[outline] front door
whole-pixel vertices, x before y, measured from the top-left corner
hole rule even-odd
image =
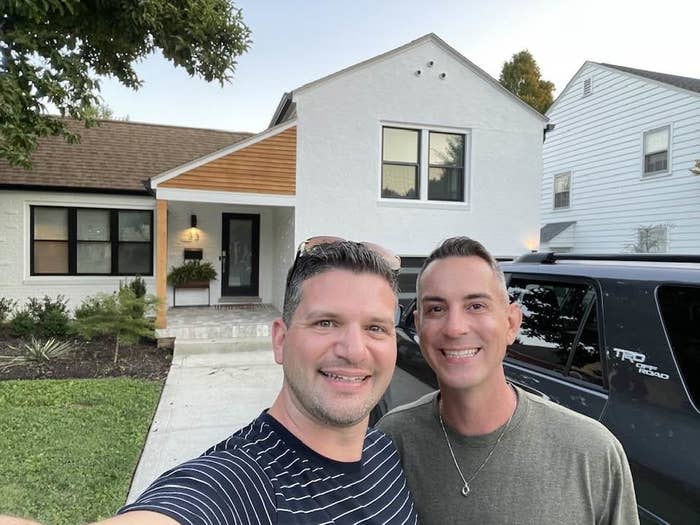
[[[258,271],[259,261],[259,236],[260,216],[251,214],[234,214],[224,213],[222,228],[222,296],[258,296],[259,275]]]

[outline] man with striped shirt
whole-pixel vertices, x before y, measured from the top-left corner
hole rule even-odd
[[[377,523],[416,524],[416,514],[397,453],[390,439],[379,430],[368,428],[368,414],[384,392],[392,376],[396,355],[394,316],[397,305],[396,271],[400,266],[399,258],[377,246],[323,237],[303,242],[288,275],[283,316],[272,325],[274,360],[284,368],[283,386],[272,407],[247,426],[198,457],[165,473],[150,486],[136,502],[121,509],[118,516],[100,523],[104,525],[229,524],[372,524]]]

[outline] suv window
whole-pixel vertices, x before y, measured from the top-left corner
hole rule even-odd
[[[547,281],[512,276],[509,282],[508,291],[512,300],[520,303],[523,313],[523,321],[520,332],[513,345],[508,348],[507,355],[511,359],[594,384],[603,387],[603,374],[600,350],[595,291],[590,283],[583,283]]]
[[[700,287],[678,286],[664,285],[658,289],[658,300],[666,331],[682,376],[692,400],[696,407],[700,407]]]

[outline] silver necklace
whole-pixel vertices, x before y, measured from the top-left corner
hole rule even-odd
[[[469,484],[472,482],[485,466],[495,451],[498,445],[504,436],[515,413],[515,409],[505,424],[495,443],[484,460],[471,477],[467,480],[463,474],[457,461],[444,424],[441,412],[441,402],[438,407],[438,411],[439,421],[451,456],[456,469],[464,484],[461,490],[461,494],[466,497],[470,494],[471,489]]]

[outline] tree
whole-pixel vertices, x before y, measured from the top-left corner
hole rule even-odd
[[[540,113],[545,113],[553,101],[554,83],[542,80],[539,67],[531,54],[527,49],[513,55],[511,61],[503,64],[499,80],[502,85]]]
[[[248,49],[250,32],[239,10],[228,0],[121,0],[117,2],[98,0],[1,0],[0,31],[0,156],[16,166],[31,167],[31,157],[39,137],[61,135],[69,142],[78,142],[79,136],[69,131],[64,120],[47,114],[47,104],[54,106],[61,116],[81,120],[89,127],[95,123],[94,107],[100,104],[98,75],[114,77],[125,86],[138,90],[142,82],[132,68],[135,62],[160,49],[164,57],[193,76],[197,75],[209,82],[216,80],[222,84],[231,80],[236,64],[235,58]]]

